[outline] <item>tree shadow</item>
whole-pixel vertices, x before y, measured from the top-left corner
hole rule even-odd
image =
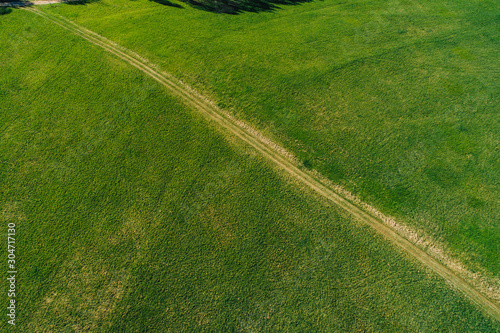
[[[84,5],[97,2],[101,0],[66,0],[61,2],[70,5]]]
[[[8,14],[12,12],[12,8],[8,7],[0,7],[0,16],[3,15],[4,15]]]
[[[179,8],[183,9],[184,7],[176,3],[171,2],[168,0],[149,0],[155,2],[159,4],[172,7]]]
[[[218,13],[232,14],[235,15],[244,12],[266,12],[273,11],[279,8],[280,5],[296,5],[307,2],[310,2],[314,0],[180,0],[187,3],[193,7],[199,9],[211,12]]]

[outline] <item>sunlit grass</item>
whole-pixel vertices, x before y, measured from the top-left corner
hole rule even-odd
[[[63,6],[46,10],[66,16],[141,54],[200,90],[226,108],[283,144],[307,164],[357,194],[383,211],[440,241],[473,270],[485,269],[497,277],[500,271],[500,226],[499,191],[500,177],[500,125],[498,121],[499,91],[498,3],[494,1],[316,1],[257,14],[219,15],[194,9],[184,4],[182,9],[141,1],[103,1],[85,7]]]
[[[1,29],[10,33],[0,41],[0,102],[0,214],[3,226],[9,221],[16,221],[19,259],[18,330],[29,332],[99,331],[106,332],[184,332],[369,331],[498,331],[499,327],[439,279],[397,251],[367,227],[360,225],[333,207],[323,206],[314,195],[300,189],[245,146],[231,144],[211,125],[168,95],[167,91],[134,68],[51,23],[28,12],[16,10],[0,19]],[[6,330],[6,320],[0,326]]]

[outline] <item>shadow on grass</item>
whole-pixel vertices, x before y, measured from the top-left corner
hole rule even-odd
[[[12,8],[8,7],[0,7],[0,16],[3,15],[4,15],[8,14],[12,12]]]
[[[61,2],[70,5],[84,5],[97,2],[101,0],[67,0],[69,1],[65,1]]]
[[[162,5],[178,8],[183,8],[182,6],[176,3],[171,2],[167,0],[149,0],[155,2]]]
[[[296,5],[307,2],[310,2],[314,0],[181,0],[192,6],[192,7],[207,11],[216,13],[237,14],[244,12],[266,12],[273,11],[279,8],[280,5]]]

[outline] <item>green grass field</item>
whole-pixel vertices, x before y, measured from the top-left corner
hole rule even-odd
[[[381,210],[441,243],[472,270],[500,277],[500,172],[500,120],[498,113],[500,91],[498,2],[473,0],[433,1],[315,1],[263,13],[243,13],[239,15],[220,15],[194,9],[185,4],[178,8],[141,1],[104,0],[83,6],[43,7],[47,11],[65,16],[137,52],[203,92],[240,118],[249,122],[296,154],[308,167],[312,167]]]
[[[161,86],[132,67],[82,39],[27,11],[17,10],[0,17],[0,31],[5,32],[0,40],[0,205],[3,242],[6,224],[15,222],[19,274],[16,332],[337,332],[354,331],[375,332],[500,332],[499,322],[493,322],[462,296],[372,231],[300,187],[243,144],[218,132],[216,127],[174,99]],[[4,314],[0,329],[8,332]],[[8,300],[2,296],[3,309]]]

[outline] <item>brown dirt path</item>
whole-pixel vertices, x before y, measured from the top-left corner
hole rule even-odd
[[[247,125],[239,121],[181,82],[168,74],[162,73],[146,60],[136,54],[89,30],[79,26],[68,20],[27,7],[26,10],[35,13],[83,38],[93,44],[98,46],[122,59],[150,76],[168,89],[172,93],[179,96],[182,100],[198,110],[206,117],[215,122],[223,129],[239,138],[253,147],[265,157],[297,180],[311,189],[324,198],[342,208],[359,220],[369,225],[402,250],[439,275],[455,288],[459,290],[494,319],[500,321],[500,304],[490,299],[484,294],[480,292],[461,276],[400,235],[386,224],[378,217],[367,212],[339,194],[316,178],[313,174],[300,168],[297,162],[287,154],[285,150],[260,134]]]
[[[26,7],[36,5],[47,5],[61,3],[73,2],[77,2],[81,0],[37,0],[35,1],[27,1],[7,2],[0,2],[0,7]]]

